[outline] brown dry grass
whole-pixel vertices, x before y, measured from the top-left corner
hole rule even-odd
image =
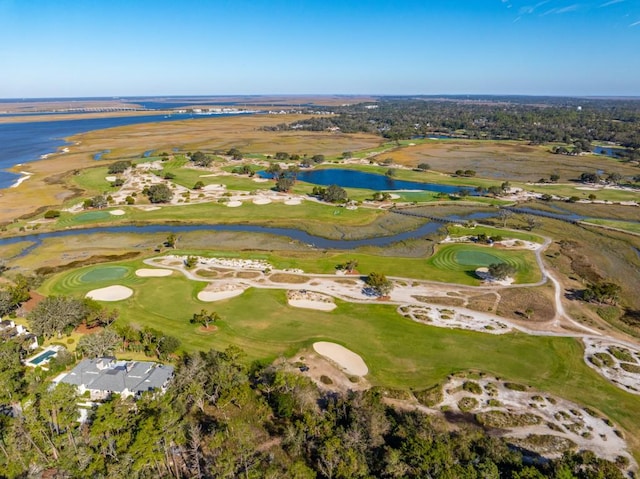
[[[446,306],[463,306],[465,301],[461,298],[459,298],[444,296],[418,296],[414,296],[414,298],[421,302],[432,304],[436,304]]]
[[[301,284],[305,283],[309,281],[309,279],[305,277],[297,275],[284,273],[274,273],[269,278],[272,282],[279,283],[286,283]]]
[[[615,171],[623,175],[637,175],[637,168],[606,157],[594,155],[575,156],[555,155],[549,152],[550,146],[532,146],[522,142],[510,141],[464,140],[447,140],[430,142],[410,146],[380,155],[379,160],[390,157],[397,163],[414,167],[423,162],[430,163],[432,170],[450,173],[458,169],[468,169],[475,170],[478,177],[494,178],[503,181],[509,180],[518,181],[536,181],[553,173],[560,175],[561,181],[577,178],[582,172],[602,169],[606,171]]]
[[[2,191],[0,198],[0,223],[9,222],[16,218],[33,213],[37,209],[54,208],[80,192],[71,190],[66,185],[68,177],[75,170],[97,165],[93,158],[94,153],[111,150],[103,156],[103,161],[139,157],[145,150],[170,151],[175,147],[185,151],[206,151],[227,150],[233,146],[246,153],[258,153],[273,154],[277,151],[286,151],[290,153],[336,155],[344,151],[354,151],[379,145],[382,139],[374,135],[295,131],[277,132],[261,131],[260,127],[276,125],[284,121],[291,122],[308,117],[299,115],[288,115],[284,117],[277,115],[224,117],[156,123],[148,123],[93,131],[72,137],[68,153],[53,155],[47,159],[22,165],[13,170],[33,173],[32,177],[18,187]]]
[[[490,293],[471,297],[468,302],[467,307],[473,310],[483,312],[492,311],[496,302],[497,297],[496,293]]]
[[[554,293],[553,288],[549,285],[544,285],[540,287],[530,288],[511,288],[502,290],[500,293],[501,298],[498,304],[497,313],[504,317],[522,320],[526,318],[524,314],[527,309],[534,310],[529,321],[543,322],[553,319],[555,314],[554,301],[553,297]]]

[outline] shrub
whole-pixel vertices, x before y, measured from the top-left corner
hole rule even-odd
[[[413,393],[419,403],[424,405],[428,407],[433,407],[439,403],[443,400],[443,395],[442,386],[438,384],[430,388],[424,390],[418,391],[414,391]]]
[[[48,219],[52,219],[60,217],[60,211],[56,210],[49,210],[45,212],[44,217],[44,218]]]
[[[467,412],[478,407],[478,400],[472,397],[464,397],[458,401],[458,405],[459,409],[463,412]]]
[[[527,386],[521,384],[508,382],[504,382],[504,387],[511,390],[518,391],[526,391],[527,387]]]
[[[478,383],[471,381],[465,381],[462,386],[464,390],[473,394],[479,395],[482,394],[482,389]]]

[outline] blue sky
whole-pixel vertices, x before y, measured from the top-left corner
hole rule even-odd
[[[323,0],[0,0],[0,98],[151,95],[299,94],[458,94],[605,95],[640,96],[640,0]]]

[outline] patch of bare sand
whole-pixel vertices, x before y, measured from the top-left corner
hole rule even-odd
[[[244,286],[238,284],[226,283],[226,284],[215,282],[210,284],[202,291],[198,293],[197,297],[200,301],[209,302],[217,301],[234,297],[241,295],[246,289]]]
[[[120,285],[114,285],[107,287],[93,290],[84,295],[88,298],[100,301],[118,301],[123,300],[129,298],[133,294],[133,290],[127,287]]]
[[[125,211],[120,209],[115,209],[117,210],[113,210],[109,211],[110,214],[116,216],[120,216],[125,214]]]
[[[258,205],[264,205],[269,204],[271,203],[271,199],[267,198],[256,198],[253,200],[253,204]]]
[[[168,276],[172,274],[172,270],[166,269],[162,269],[142,268],[135,271],[136,276],[141,277],[164,277]]]
[[[317,342],[313,344],[314,350],[319,354],[329,359],[334,362],[343,369],[348,374],[356,376],[365,376],[368,372],[368,367],[360,356],[344,347],[338,344],[329,342]]]
[[[332,297],[317,293],[301,290],[289,290],[287,296],[288,304],[295,307],[325,311],[332,311],[337,307]]]
[[[240,201],[230,201],[226,203],[227,208],[228,207],[238,207],[242,206],[242,202]]]
[[[117,177],[115,176],[106,176],[105,179],[107,182],[112,182],[116,181]]]

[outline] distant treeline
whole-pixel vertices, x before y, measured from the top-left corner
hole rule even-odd
[[[321,131],[339,128],[344,133],[363,132],[377,134],[392,140],[408,139],[437,134],[455,135],[475,139],[500,139],[523,140],[536,144],[557,142],[570,145],[576,142],[613,142],[628,149],[640,149],[640,100],[608,100],[535,97],[500,97],[478,98],[451,97],[447,98],[383,98],[377,103],[366,103],[330,108],[332,115],[319,115],[313,118],[285,125],[279,125],[274,129],[301,129]]]

